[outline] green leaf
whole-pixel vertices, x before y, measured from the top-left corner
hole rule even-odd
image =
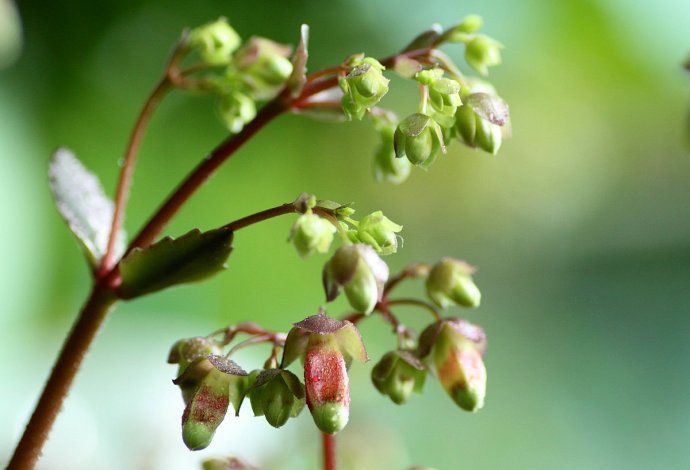
[[[224,227],[201,233],[195,229],[176,239],[167,237],[144,249],[135,249],[125,257],[120,266],[122,282],[118,293],[125,298],[131,298],[154,292],[178,284],[189,283],[204,280],[225,268],[225,263],[232,250],[233,232]]]
[[[288,80],[288,85],[293,96],[298,96],[301,92],[306,82],[306,65],[308,57],[308,48],[309,26],[305,24],[302,24],[300,30],[300,41],[294,55],[292,60],[293,68],[292,74]]]
[[[71,230],[81,243],[89,261],[92,266],[96,267],[106,251],[111,227],[114,208],[113,202],[106,196],[97,176],[86,169],[76,157],[73,152],[65,148],[59,148],[54,153],[49,164],[49,182],[57,208]],[[117,257],[124,252],[125,233],[121,230],[118,235],[115,253]]]

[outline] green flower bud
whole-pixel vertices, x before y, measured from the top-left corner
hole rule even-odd
[[[221,95],[219,102],[218,109],[221,118],[225,123],[228,129],[233,133],[237,133],[243,128],[245,124],[253,120],[256,115],[256,106],[254,101],[248,96],[240,92],[236,91]]]
[[[327,300],[332,301],[339,295],[341,288],[344,290],[350,304],[355,310],[368,314],[372,312],[376,304],[380,300],[383,293],[383,287],[389,276],[388,266],[379,257],[371,246],[359,243],[340,247],[326,264],[323,271],[323,282],[326,293]]]
[[[487,375],[482,356],[486,346],[486,338],[483,330],[479,327],[461,319],[443,319],[429,326],[420,336],[420,356],[425,357],[430,355],[437,377],[445,390],[458,406],[465,410],[475,412],[483,407],[486,391],[486,385]]]
[[[395,234],[401,231],[403,227],[393,222],[383,215],[382,211],[377,211],[364,217],[359,223],[354,236],[358,242],[366,244],[370,246],[378,253],[385,255],[395,253],[398,247],[398,236]]]
[[[460,85],[457,81],[443,77],[443,69],[435,68],[418,72],[414,77],[417,81],[427,86],[428,90],[428,114],[439,124],[445,128],[451,128],[455,122],[455,114],[457,107],[462,104],[460,96]]]
[[[273,98],[282,87],[290,76],[293,68],[289,57],[291,49],[287,46],[262,37],[253,37],[235,54],[234,65],[238,74],[251,91],[251,95],[254,99],[263,100]]]
[[[285,424],[290,417],[296,417],[301,411],[305,403],[305,396],[304,387],[296,376],[290,371],[275,368],[261,371],[257,376],[248,393],[255,415],[264,415],[269,424],[277,428]]]
[[[245,462],[238,458],[234,457],[223,458],[225,459],[214,458],[205,460],[202,464],[202,470],[257,470],[257,468]]]
[[[458,136],[465,144],[471,147],[478,147],[487,152],[495,155],[500,148],[502,141],[502,134],[501,127],[483,118],[478,114],[474,110],[470,105],[462,105],[457,110],[455,117],[455,129]]]
[[[347,74],[339,80],[340,87],[343,92],[342,105],[344,111],[349,119],[355,118],[361,120],[367,110],[375,106],[388,91],[388,86],[389,80],[385,78],[382,72],[385,68],[375,59],[369,57],[362,59],[355,59],[349,63],[350,67]]]
[[[173,364],[179,364],[177,377],[173,382],[180,388],[184,402],[188,403],[203,378],[213,367],[205,358],[209,355],[220,354],[221,350],[217,343],[205,337],[192,337],[194,338],[183,339],[176,342],[171,349],[168,358],[168,363]]]
[[[502,142],[501,128],[499,126],[477,116],[477,122],[475,138],[475,143],[478,147],[487,152],[494,155],[497,154]]]
[[[442,258],[431,270],[427,278],[426,283],[427,294],[437,305],[443,308],[447,308],[452,303],[466,307],[478,307],[481,299],[481,293],[472,279],[472,275],[475,270],[472,266],[462,261],[449,258]]]
[[[411,171],[411,166],[410,161],[405,158],[396,158],[394,147],[394,136],[395,128],[391,126],[387,126],[380,130],[381,140],[381,144],[376,153],[373,162],[374,176],[377,181],[387,181],[395,184],[399,184],[403,182],[408,178]]]
[[[323,253],[327,252],[331,244],[336,229],[331,222],[309,211],[300,216],[293,224],[289,238],[293,243],[300,256],[304,258],[316,252]]]
[[[400,350],[386,353],[372,370],[372,381],[376,388],[383,394],[389,396],[394,403],[401,404],[407,402],[413,391],[421,392],[424,382],[426,374],[426,369],[419,359],[408,351]]]
[[[415,113],[402,121],[398,126],[394,135],[394,146],[396,157],[400,158],[405,157],[413,164],[427,168],[433,163],[437,156],[440,149],[444,148],[442,134],[440,126],[430,117],[424,114],[419,113]]]
[[[233,362],[222,356],[209,356],[205,360],[211,362],[212,368],[203,378],[186,407],[182,417],[182,433],[185,444],[191,450],[201,450],[209,445],[217,428],[224,418],[230,404],[238,411],[246,388],[246,372]]]
[[[469,65],[482,75],[488,75],[488,67],[499,65],[501,61],[500,49],[503,47],[500,43],[489,37],[484,35],[476,35],[467,43],[465,53],[465,58]]]
[[[241,40],[238,34],[228,23],[226,18],[219,18],[218,20],[196,28],[191,31],[189,35],[189,44],[191,48],[198,50],[203,60],[207,63],[213,65],[219,65],[229,63],[233,52],[239,47]]]

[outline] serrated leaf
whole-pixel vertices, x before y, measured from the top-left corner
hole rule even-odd
[[[508,122],[509,116],[509,108],[506,102],[498,96],[485,93],[473,93],[466,97],[465,101],[474,111],[477,115],[490,122],[499,126],[503,126]]]
[[[58,211],[82,245],[90,264],[94,267],[98,265],[107,248],[114,209],[113,202],[107,197],[97,176],[85,168],[72,151],[65,148],[59,148],[54,153],[49,164],[49,181],[51,189]],[[116,254],[118,258],[124,251],[125,234],[121,230],[117,237]]]
[[[134,250],[125,257],[120,266],[122,283],[118,291],[123,298],[133,298],[160,290],[174,285],[201,281],[224,269],[226,261],[232,250],[233,231],[223,227],[205,232],[195,229],[176,239],[167,237],[146,248]]]
[[[288,82],[289,87],[293,96],[298,96],[301,92],[306,82],[306,67],[308,56],[308,48],[309,26],[305,24],[302,24],[300,30],[300,41],[294,55],[292,60],[293,70]]]

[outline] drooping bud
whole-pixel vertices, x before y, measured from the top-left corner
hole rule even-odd
[[[439,380],[445,390],[458,406],[465,410],[473,412],[482,408],[485,400],[487,375],[482,356],[486,347],[486,337],[484,331],[479,327],[464,320],[453,318],[446,318],[431,325],[420,334],[419,353],[420,357],[430,357]]]
[[[231,403],[237,413],[246,389],[247,379],[247,373],[232,361],[222,356],[211,355],[201,360],[208,361],[212,367],[209,371],[201,380],[185,409],[182,418],[182,432],[185,445],[191,450],[201,450],[209,445],[217,428],[225,417]]]
[[[409,351],[401,350],[389,352],[385,354],[372,370],[371,378],[373,383],[380,393],[389,396],[394,403],[401,404],[407,402],[413,391],[421,392],[425,379],[426,373],[426,369],[422,362]]]
[[[232,57],[232,53],[239,47],[241,40],[238,34],[228,23],[227,19],[222,17],[215,21],[193,29],[189,35],[189,44],[191,48],[198,50],[203,60],[207,63],[213,65],[220,65],[229,63]]]
[[[455,114],[457,107],[462,104],[460,96],[460,85],[457,81],[443,77],[443,70],[434,67],[434,69],[424,70],[416,74],[415,79],[428,87],[429,98],[428,102],[429,108],[429,114],[437,123],[445,128],[451,128],[455,122]]]
[[[458,135],[465,144],[472,147],[478,147],[487,152],[494,154],[498,153],[502,140],[502,134],[501,127],[507,124],[509,120],[509,111],[508,106],[496,93],[480,91],[469,94],[465,99],[466,104],[459,107],[456,113],[456,123],[455,127]]]
[[[331,222],[309,211],[299,216],[293,225],[291,231],[289,238],[293,243],[299,255],[304,258],[316,252],[323,253],[327,252],[331,244],[336,229]]]
[[[177,341],[171,348],[168,358],[168,364],[179,364],[177,376],[174,383],[180,387],[185,404],[188,403],[202,378],[211,370],[212,366],[205,358],[209,355],[221,354],[221,350],[216,342],[206,337],[194,337]]]
[[[249,88],[254,99],[263,100],[272,98],[280,90],[292,73],[293,67],[289,58],[291,51],[290,47],[262,37],[252,37],[235,55],[234,64],[241,79]]]
[[[429,116],[419,113],[415,113],[403,120],[398,126],[394,135],[394,146],[396,157],[400,158],[405,157],[413,164],[427,168],[435,161],[439,151],[444,147],[442,134],[440,126]]]
[[[298,416],[305,404],[305,394],[304,387],[296,376],[290,371],[275,368],[261,371],[248,391],[253,411],[257,416],[264,415],[268,423],[277,428],[285,424],[289,418]]]
[[[461,306],[473,308],[480,306],[481,294],[471,275],[475,272],[475,268],[463,261],[450,258],[443,258],[430,271],[426,281],[427,294],[437,305],[445,309],[453,303]]]
[[[388,86],[389,80],[385,78],[382,72],[386,68],[375,59],[370,57],[361,58],[357,56],[350,61],[349,66],[348,73],[339,80],[339,85],[343,93],[342,104],[343,110],[349,119],[355,118],[361,120],[367,110],[375,106],[388,91]]]
[[[394,146],[394,138],[395,126],[391,125],[387,125],[379,127],[379,134],[381,137],[381,143],[374,157],[373,164],[374,176],[377,181],[387,181],[395,184],[399,184],[405,181],[409,176],[411,169],[411,165],[409,160],[405,158],[396,158]]]
[[[389,269],[385,262],[379,257],[371,246],[359,243],[350,245],[341,246],[324,267],[322,278],[327,300],[332,301],[339,295],[340,291],[344,290],[350,304],[355,310],[367,314],[371,313],[383,294],[383,287],[389,276]]]
[[[465,51],[465,58],[469,65],[482,75],[488,75],[488,68],[497,65],[501,64],[501,55],[500,51],[503,46],[497,41],[485,35],[478,34],[472,37],[467,43]]]
[[[257,468],[236,457],[223,458],[225,459],[215,458],[205,460],[202,464],[202,470],[258,470]]]
[[[369,245],[378,253],[385,255],[395,253],[398,247],[398,236],[395,234],[401,231],[403,227],[393,222],[383,215],[382,211],[376,211],[366,216],[360,221],[352,235],[355,241]]]
[[[326,433],[333,434],[338,432],[346,425],[349,418],[349,380],[346,369],[354,358],[364,363],[368,358],[358,330],[351,322],[336,320],[324,314],[320,313],[295,324],[288,335],[285,345],[282,367],[286,366],[300,356],[304,356],[306,399],[307,405],[318,428]]]
[[[238,91],[221,94],[218,105],[218,112],[221,118],[232,133],[237,133],[243,128],[245,124],[253,120],[256,115],[256,104],[250,97]]]

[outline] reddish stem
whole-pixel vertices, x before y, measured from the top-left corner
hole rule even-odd
[[[337,470],[336,450],[336,436],[331,434],[323,433],[322,432],[323,453],[323,470]]]

